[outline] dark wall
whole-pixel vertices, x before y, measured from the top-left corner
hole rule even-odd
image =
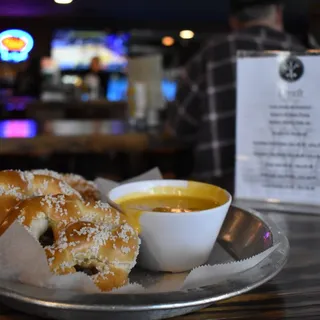
[[[88,19],[82,18],[72,18],[68,17],[54,18],[12,18],[1,17],[0,22],[0,32],[6,29],[13,28],[17,28],[25,30],[33,36],[35,40],[34,48],[31,53],[32,56],[48,56],[50,53],[50,44],[53,31],[58,28],[101,29],[117,30],[144,29],[161,29],[168,30],[172,29],[191,28],[196,31],[205,31],[220,32],[226,30],[226,25],[222,24],[210,24],[210,25],[199,22],[200,23],[187,26],[180,23],[156,22],[153,23],[141,21],[123,21],[107,19],[96,19],[92,18]]]
[[[81,19],[59,18],[0,18],[0,32],[6,29],[16,28],[25,30],[31,34],[35,40],[34,48],[31,53],[32,56],[48,56],[50,53],[50,45],[53,31],[58,28],[78,28],[91,26],[91,28],[104,28],[105,26],[104,22],[95,21],[92,19],[87,20]]]

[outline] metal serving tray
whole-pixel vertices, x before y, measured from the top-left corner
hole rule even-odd
[[[257,212],[231,207],[219,236],[219,243],[235,260],[241,260],[260,253],[278,243],[278,247],[269,257],[253,268],[230,277],[225,281],[212,286],[203,287],[187,291],[147,294],[84,294],[72,291],[46,289],[3,280],[0,280],[0,301],[13,308],[29,314],[56,319],[75,319],[79,320],[86,319],[110,319],[114,320],[121,319],[163,319],[189,313],[207,307],[215,302],[233,297],[249,291],[272,279],[284,266],[287,260],[289,252],[289,243],[285,236],[272,221],[268,221],[264,216]],[[160,276],[154,274],[136,270],[132,277],[147,278]]]

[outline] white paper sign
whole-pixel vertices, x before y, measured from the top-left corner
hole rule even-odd
[[[272,202],[295,203],[314,205],[320,205],[320,89],[319,85],[320,73],[320,56],[308,55],[295,56],[287,53],[282,53],[276,56],[244,57],[238,59],[237,70],[237,135],[236,188],[235,193],[237,199],[259,200]]]

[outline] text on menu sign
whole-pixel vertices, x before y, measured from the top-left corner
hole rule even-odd
[[[262,201],[316,205],[320,204],[319,194],[320,190],[320,128],[318,124],[320,120],[320,91],[318,87],[318,79],[320,72],[320,56],[314,55],[297,55],[285,52],[274,55],[267,55],[239,57],[237,64],[237,105],[236,178],[236,198]]]

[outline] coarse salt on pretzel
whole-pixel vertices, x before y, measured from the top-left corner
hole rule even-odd
[[[56,172],[51,170],[43,169],[39,169],[35,170],[30,171],[36,175],[38,174],[51,176],[64,181],[70,185],[71,187],[79,192],[85,201],[97,201],[101,199],[100,193],[97,187],[93,181],[89,181],[84,178],[83,176],[75,174],[64,174]]]
[[[69,184],[69,185],[80,193],[85,201],[88,201],[93,200],[97,201],[101,199],[100,191],[98,189],[96,185],[93,181],[89,181],[87,180],[83,177],[79,175],[73,174],[64,174],[63,177],[64,177],[64,181]]]
[[[111,229],[109,225],[102,223],[96,223],[79,221],[78,223],[71,224],[66,228],[65,233],[61,234],[59,239],[53,246],[45,248],[51,270],[58,274],[66,274],[73,273],[77,271],[84,271],[90,276],[98,287],[103,291],[110,291],[113,289],[121,287],[128,283],[128,275],[136,263],[139,245],[139,239],[134,230],[129,224],[114,225]]]
[[[2,229],[9,226],[16,218],[41,244],[44,235],[48,235],[52,229],[53,242],[44,244],[49,266],[52,271],[57,274],[67,274],[82,271],[87,273],[102,291],[109,291],[115,288],[119,288],[127,283],[129,273],[136,263],[140,242],[139,238],[134,228],[126,221],[125,216],[106,205],[100,202],[85,203],[78,200],[71,199],[63,195],[45,196],[24,200],[14,207],[2,225]]]
[[[64,194],[73,198],[82,199],[80,194],[65,182],[54,177],[42,175],[34,175],[30,172],[25,172],[13,170],[0,171],[0,223],[5,217],[9,210],[20,201],[27,198],[35,196],[51,194]]]

